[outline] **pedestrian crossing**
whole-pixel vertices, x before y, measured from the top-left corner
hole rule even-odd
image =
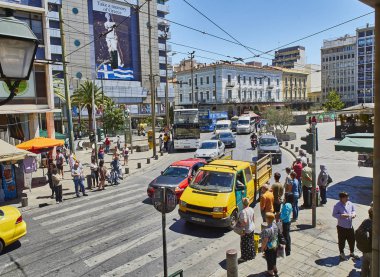
[[[110,187],[105,191],[94,193],[87,197],[83,197],[54,206],[25,213],[24,217],[28,225],[27,243],[21,242],[21,246],[9,255],[0,255],[0,267],[2,271],[1,276],[16,276],[20,275],[35,276],[163,276],[163,262],[161,214],[155,210],[146,198],[146,185],[139,182],[133,183],[127,183],[117,187]],[[239,237],[234,233],[219,229],[208,228],[182,222],[179,218],[179,214],[175,211],[167,215],[167,245],[169,273],[183,269],[186,276],[207,276],[221,268],[220,263],[225,259],[225,250],[232,245],[239,250]],[[199,262],[207,263],[211,257],[214,262],[206,266],[200,274],[196,267]],[[146,175],[139,180],[145,182]]]

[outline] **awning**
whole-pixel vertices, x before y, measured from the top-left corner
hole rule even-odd
[[[357,134],[352,134],[348,135],[341,141],[337,144],[335,146],[335,150],[338,151],[360,152],[365,153],[373,153],[374,143],[374,134],[372,133],[355,133]]]
[[[34,153],[39,153],[48,149],[56,146],[60,146],[64,145],[64,140],[53,139],[49,138],[37,137],[33,139],[22,143],[17,145],[16,147],[20,149],[22,149],[30,151]]]
[[[349,113],[357,114],[355,113],[362,114],[373,114],[374,112],[374,103],[363,103],[361,104],[360,104],[343,109],[336,112],[338,114],[351,114]]]
[[[0,140],[0,162],[13,161],[24,160],[26,157],[31,156],[35,157],[37,155],[35,154],[25,150],[19,149],[13,145],[9,144],[3,140]]]

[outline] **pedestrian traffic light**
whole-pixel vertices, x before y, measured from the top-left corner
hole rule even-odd
[[[300,147],[308,153],[311,154],[313,154],[313,134],[308,134],[307,136],[301,137],[301,140],[306,142],[307,143],[300,146]]]
[[[111,50],[111,68],[114,69],[118,69],[118,54],[117,50],[113,50],[112,52]]]

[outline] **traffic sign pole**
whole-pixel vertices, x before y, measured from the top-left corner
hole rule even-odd
[[[166,237],[166,189],[164,186],[162,189],[163,196],[162,194],[162,228],[163,246],[163,254],[164,272],[164,277],[168,277],[167,262],[167,256]]]
[[[313,136],[312,153],[312,225],[315,229],[316,225],[316,209],[317,203],[316,199],[317,195],[316,190],[316,182],[317,184],[316,175],[316,153],[317,137],[315,124],[312,124],[312,132]]]

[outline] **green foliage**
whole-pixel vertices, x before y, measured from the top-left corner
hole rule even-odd
[[[294,118],[292,112],[289,108],[277,109],[270,107],[271,108],[267,108],[263,114],[264,118],[268,120],[268,125],[273,126],[276,130],[280,129],[283,133],[286,133],[288,129],[288,126],[293,122]]]
[[[337,92],[333,90],[333,91],[330,92],[327,97],[327,101],[323,104],[325,110],[328,111],[334,111],[341,110],[343,107],[344,109],[345,104],[341,101],[340,96]]]
[[[114,101],[108,101],[105,106],[104,119],[104,128],[109,132],[115,133],[115,132],[123,129],[124,127],[124,111],[120,108],[116,107],[116,105],[112,102]]]

